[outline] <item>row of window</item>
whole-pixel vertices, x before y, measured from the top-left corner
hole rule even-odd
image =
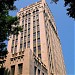
[[[38,68],[35,66],[34,67],[34,75],[40,75],[41,75],[40,69],[36,69]],[[45,75],[43,72],[42,71],[42,75]],[[38,71],[38,74],[37,73],[36,71]]]
[[[22,47],[24,45],[24,48],[26,48],[26,45],[27,45],[27,48],[30,48],[30,14],[28,16],[27,15],[25,20],[25,25],[24,25],[24,22],[23,23],[22,25],[24,25],[23,33],[24,32],[24,43],[23,43],[23,39],[21,39],[21,42],[22,42],[22,46],[20,46],[20,49],[22,49],[23,47]],[[27,25],[28,25],[28,30],[27,30]],[[24,21],[24,18],[23,18],[23,21]],[[23,36],[21,35],[22,38]],[[26,41],[26,40],[28,40]],[[27,22],[28,21],[28,22]],[[21,45],[21,44],[20,45]]]
[[[33,51],[36,53],[38,49],[38,55],[41,59],[41,49],[40,38],[40,34],[39,21],[39,17],[38,12],[39,11],[33,13]],[[37,42],[37,47],[36,45]],[[37,36],[37,37],[36,38],[36,36]]]
[[[22,27],[23,27],[23,29],[21,33],[21,38],[20,38],[20,50],[22,50],[23,47],[26,48],[26,38],[27,38],[27,22],[25,22],[25,24],[24,24],[24,16],[22,20]],[[12,40],[12,48],[11,48],[11,51],[12,53],[16,53],[17,50],[17,43],[18,43],[18,35],[15,40],[15,35],[13,35],[13,40]],[[28,48],[30,47],[30,42],[29,41],[30,41],[30,15],[28,16],[28,18],[25,19],[25,21],[28,19],[29,22],[28,22],[28,42],[27,42],[27,46]],[[23,36],[24,36],[24,42],[23,42]],[[27,16],[26,16],[27,17]],[[15,44],[14,44],[15,43]]]
[[[23,64],[18,64],[18,75],[22,74],[23,66]],[[15,65],[14,65],[12,66],[11,67],[11,75],[15,75]]]
[[[22,50],[24,46],[24,48],[29,48],[30,46],[30,25],[31,17],[30,19],[31,14],[27,14],[26,16],[25,14],[25,18],[23,15],[22,20],[22,25],[23,29],[21,33],[20,42],[20,50]],[[38,18],[39,20],[38,10],[37,10],[33,12],[33,40],[37,39],[36,38],[36,25],[37,23],[37,36],[38,34],[37,38],[40,38],[39,26],[39,22]],[[15,40],[15,35],[13,35],[12,46],[11,52],[13,53],[17,51],[17,47],[18,39],[18,35]],[[40,42],[40,39],[37,41]],[[40,43],[37,44],[40,45]],[[34,19],[35,17],[35,21]],[[36,49],[35,47],[34,49]],[[36,23],[35,22],[36,20]],[[14,43],[15,43],[15,44],[14,45]],[[34,44],[35,46],[35,43]],[[38,48],[39,48],[39,47],[38,46]]]
[[[54,68],[53,68],[52,55],[50,45],[50,38],[49,29],[50,27],[47,23],[45,26],[46,30],[46,34],[47,42],[48,52],[49,56],[50,68],[51,74],[53,72]]]
[[[23,70],[23,64],[21,63],[22,64],[18,64],[18,75],[22,74]],[[34,75],[35,75],[41,75],[41,73],[40,69],[37,70],[37,68],[38,67],[34,66]],[[11,75],[15,75],[15,65],[14,65],[12,66],[11,67]],[[46,75],[43,73],[42,71],[42,75]],[[38,70],[38,74],[37,74],[36,70],[37,72]]]

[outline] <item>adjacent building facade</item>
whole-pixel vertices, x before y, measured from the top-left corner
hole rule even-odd
[[[19,26],[20,24],[23,28],[23,30],[19,33],[18,37],[17,35],[11,35],[11,37],[8,43],[8,52],[10,53],[8,53],[6,61],[4,65],[6,69],[4,69],[9,71],[4,74],[9,73],[6,75],[10,74],[8,75],[66,75],[65,67],[63,58],[61,46],[56,27],[54,20],[54,19],[50,10],[46,2],[44,1],[46,0],[42,0],[40,1],[39,1],[35,3],[24,8],[22,8],[21,7],[20,12],[17,13],[18,18],[19,17],[18,21],[19,19]]]

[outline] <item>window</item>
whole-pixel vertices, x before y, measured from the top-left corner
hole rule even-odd
[[[30,23],[28,23],[28,31],[30,28]]]
[[[33,20],[35,20],[35,16],[33,16]]]
[[[27,32],[26,30],[24,33],[24,36],[26,36]]]
[[[33,15],[35,15],[35,11],[33,11]]]
[[[41,50],[41,46],[38,46],[38,50]]]
[[[36,47],[36,40],[37,39],[33,40],[33,47]]]
[[[36,47],[33,47],[33,50],[36,54]]]
[[[39,19],[39,15],[37,13],[36,15],[36,19]]]
[[[28,19],[28,22],[30,22],[30,16]]]
[[[41,58],[41,54],[37,54],[39,55],[37,56]]]
[[[29,49],[30,45],[30,41],[28,41],[28,44],[27,46]]]
[[[37,69],[35,65],[34,67],[34,75],[36,75],[36,69]]]
[[[13,51],[14,47],[11,48],[11,53],[13,53]]]
[[[33,33],[34,38],[36,35],[36,33]]]
[[[30,41],[30,33],[28,36],[28,41]]]
[[[26,36],[24,36],[24,42],[26,42]]]
[[[38,75],[40,75],[40,70],[38,68]]]
[[[12,46],[14,46],[14,40],[12,40]]]
[[[39,24],[37,27],[37,31],[39,31]]]
[[[37,34],[37,38],[40,38],[40,32],[38,30]]]
[[[39,20],[37,20],[37,25],[39,25]]]
[[[35,21],[33,21],[33,26],[35,26]]]
[[[21,37],[23,37],[23,30],[21,33]]]
[[[28,36],[30,33],[30,29],[28,29]]]
[[[36,27],[34,25],[33,30],[33,32],[36,32]]]
[[[20,44],[20,49],[22,49],[22,44]]]
[[[15,35],[13,35],[13,41],[15,39]]]
[[[18,39],[18,35],[16,35],[16,39]]]
[[[15,40],[15,45],[17,45],[18,41],[18,39]]]
[[[22,25],[24,25],[24,18],[22,21]]]
[[[22,74],[23,64],[18,64],[18,73],[21,74]]]
[[[38,47],[40,44],[40,38],[38,38],[37,41]]]
[[[11,67],[11,75],[15,75],[15,65],[14,65],[12,66]]]
[[[24,44],[24,48],[26,48],[26,41]]]
[[[21,37],[20,42],[22,45],[23,41],[23,37]]]
[[[27,19],[25,19],[25,23],[27,23]]]
[[[33,39],[36,39],[36,33],[33,33]]]
[[[44,73],[41,74],[44,75]]]
[[[18,52],[17,51],[17,44],[15,47],[14,53]]]

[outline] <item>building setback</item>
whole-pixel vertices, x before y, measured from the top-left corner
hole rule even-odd
[[[18,34],[20,35],[11,35],[11,37],[8,43],[8,52],[10,53],[8,53],[6,61],[4,65],[5,69],[5,75],[7,74],[8,75],[66,75],[66,72],[63,58],[61,46],[60,39],[59,39],[55,23],[53,16],[45,0],[40,0],[42,1],[39,1],[24,8],[19,9],[21,10],[17,13],[18,18],[19,17],[18,21],[19,19],[19,26],[20,24],[23,28],[23,30]]]

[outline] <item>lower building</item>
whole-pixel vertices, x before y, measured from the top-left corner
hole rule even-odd
[[[37,56],[28,48],[29,49],[25,49],[25,50],[18,53],[13,54],[9,53],[8,54],[6,61],[5,65],[4,63],[5,71],[5,75],[48,75],[46,66],[39,57],[35,57]]]

